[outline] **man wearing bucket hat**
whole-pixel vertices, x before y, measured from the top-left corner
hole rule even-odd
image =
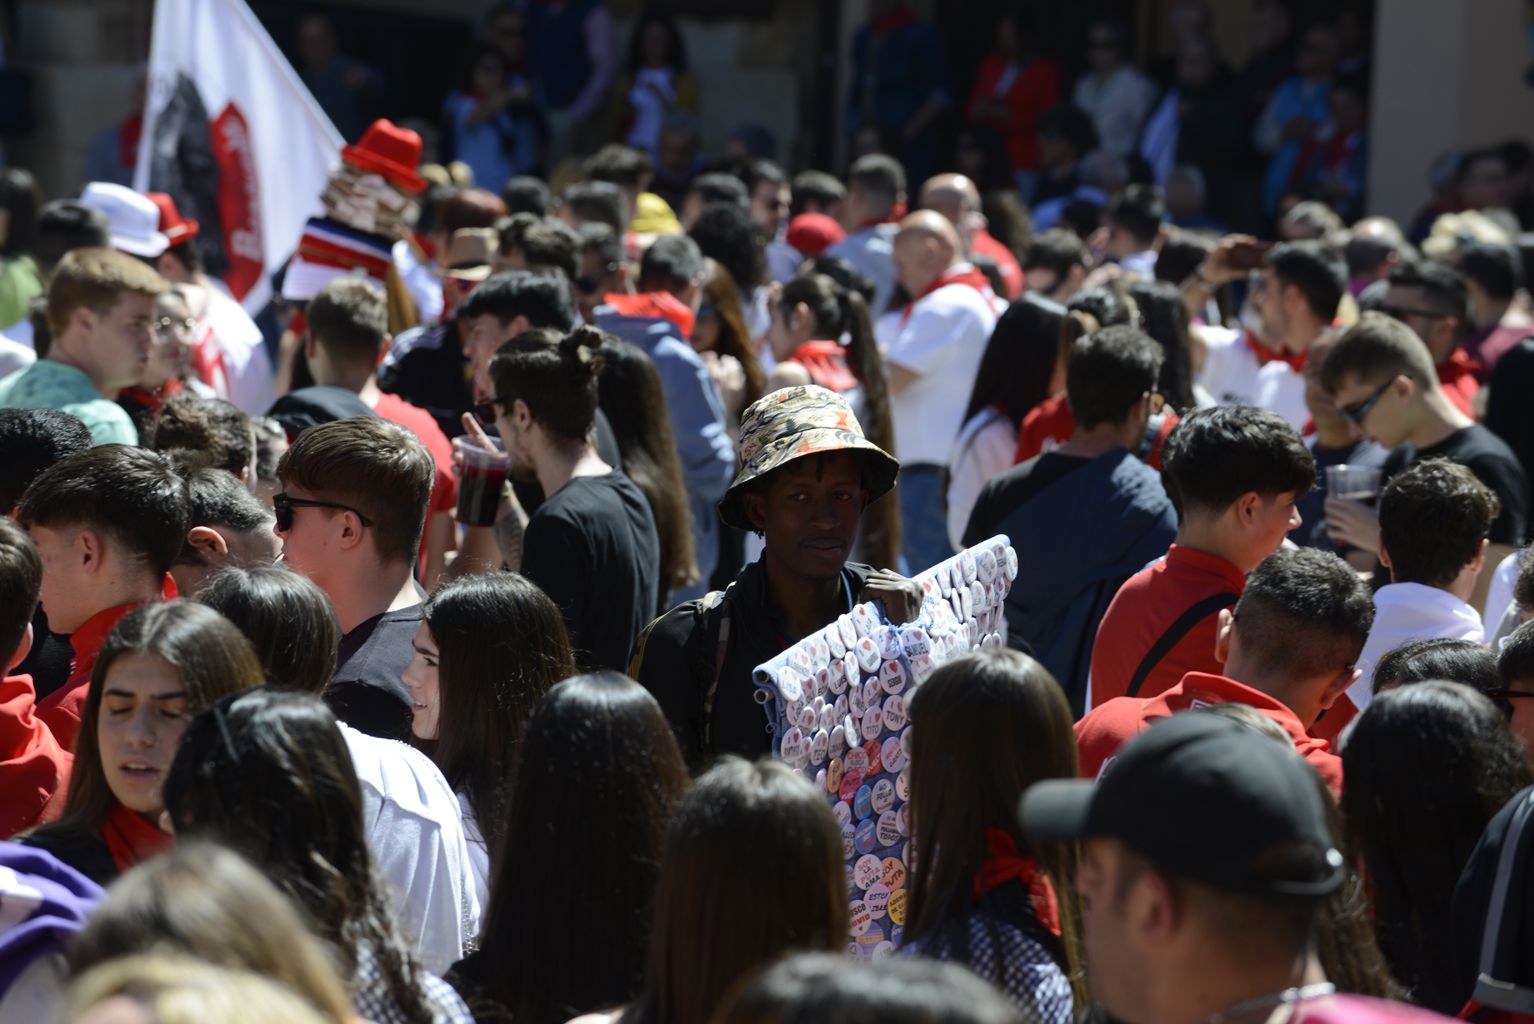
[[[1334,993],[1317,955],[1315,933],[1322,906],[1347,876],[1342,856],[1335,848],[1315,775],[1299,757],[1249,727],[1219,716],[1190,712],[1160,720],[1131,742],[1098,781],[1052,780],[1035,784],[1023,795],[1019,817],[1026,834],[1037,840],[1083,842],[1076,884],[1081,900],[1083,942],[1090,988],[1109,1016],[1126,1024],[1313,1024],[1444,1020],[1433,1013],[1376,999]]]
[[[864,508],[892,488],[900,467],[897,460],[867,440],[845,397],[815,385],[782,389],[760,399],[745,411],[738,449],[740,471],[718,505],[718,517],[728,525],[757,532],[766,540],[761,559],[745,567],[727,590],[681,604],[651,624],[640,637],[629,672],[657,698],[671,723],[685,758],[692,767],[726,753],[755,758],[771,751],[764,713],[755,699],[753,669],[848,611],[856,602],[880,599],[894,621],[908,621],[920,607],[920,591],[898,574],[846,561]]]

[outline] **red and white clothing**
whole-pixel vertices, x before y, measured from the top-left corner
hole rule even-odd
[[[1006,300],[1014,300],[1022,294],[1024,286],[1024,274],[1016,257],[1007,246],[990,234],[987,229],[981,228],[970,240],[970,250],[973,255],[987,257],[997,264],[1004,284]]]
[[[900,393],[891,397],[896,450],[904,465],[945,466],[962,423],[979,365],[997,318],[995,297],[984,277],[972,264],[961,263],[949,268],[928,291],[914,300],[899,317],[887,317],[879,323],[890,335],[879,340],[887,346],[886,360],[920,375]]]
[[[214,389],[218,396],[227,399],[249,415],[262,416],[274,400],[274,371],[260,329],[242,307],[224,290],[221,282],[209,278],[207,305],[199,316],[199,349],[204,345],[202,331],[206,328],[216,349],[204,356],[194,349],[194,359],[199,377]],[[205,358],[212,378],[202,372]]]
[[[1297,751],[1318,773],[1335,795],[1342,791],[1342,759],[1332,752],[1328,742],[1311,736],[1291,709],[1267,694],[1220,675],[1198,672],[1188,674],[1175,686],[1154,698],[1116,698],[1091,711],[1075,725],[1082,777],[1096,779],[1117,754],[1121,747],[1153,722],[1173,714],[1224,703],[1235,703],[1250,706],[1279,724],[1290,737]]]
[[[1304,400],[1303,356],[1292,356],[1270,349],[1247,331],[1216,326],[1199,327],[1205,346],[1205,359],[1196,382],[1220,405],[1248,405],[1271,410],[1282,417],[1298,430],[1303,430],[1310,416]]]
[[[1417,583],[1408,582],[1385,585],[1374,594],[1375,618],[1362,651],[1354,664],[1361,676],[1312,728],[1313,735],[1333,740],[1357,713],[1366,708],[1372,699],[1375,670],[1383,655],[1410,641],[1439,638],[1468,640],[1480,644],[1485,638],[1483,621],[1476,609],[1444,590]]]

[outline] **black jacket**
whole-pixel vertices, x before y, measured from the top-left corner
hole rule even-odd
[[[753,669],[773,658],[799,639],[785,636],[782,613],[768,603],[765,571],[760,560],[744,567],[721,601],[716,594],[681,604],[650,624],[640,636],[629,672],[658,700],[670,723],[689,768],[696,769],[719,755],[733,754],[753,759],[772,752],[766,714],[756,699]],[[874,568],[848,562],[841,571],[844,588],[856,602]],[[727,606],[730,624],[722,669],[718,669],[720,628]],[[717,671],[718,684],[711,716],[705,716],[705,701]],[[711,743],[706,736],[706,725],[711,726]]]

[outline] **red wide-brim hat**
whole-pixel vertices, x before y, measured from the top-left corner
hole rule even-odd
[[[359,142],[344,147],[341,155],[343,160],[361,169],[378,173],[390,182],[410,192],[418,193],[425,190],[428,182],[417,173],[422,150],[422,140],[416,132],[398,126],[388,119],[379,119],[370,125]]]

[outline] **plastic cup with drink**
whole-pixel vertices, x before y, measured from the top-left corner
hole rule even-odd
[[[457,508],[457,518],[460,525],[478,527],[494,526],[506,484],[509,470],[509,460],[498,440],[481,433],[464,439],[456,446],[460,455],[460,475]]]
[[[1326,491],[1327,497],[1358,502],[1372,506],[1379,493],[1383,473],[1379,467],[1348,465],[1326,466]]]

